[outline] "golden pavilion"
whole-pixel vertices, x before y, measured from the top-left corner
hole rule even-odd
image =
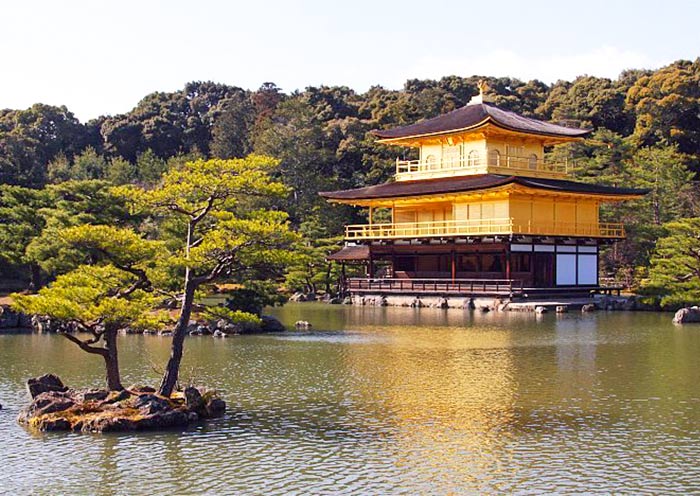
[[[599,288],[599,249],[601,245],[623,239],[625,233],[623,224],[600,222],[600,204],[640,198],[646,191],[575,182],[569,178],[568,164],[551,163],[543,158],[547,147],[583,139],[591,130],[566,127],[529,118],[499,108],[485,101],[482,92],[465,106],[443,115],[399,128],[374,131],[379,143],[415,148],[420,152],[417,160],[397,160],[394,180],[383,184],[355,189],[320,193],[327,201],[369,208],[368,224],[346,226],[344,248],[328,258],[345,263],[360,262],[367,266],[366,277],[347,280],[350,293],[404,294],[515,295],[523,293],[586,293]],[[373,222],[379,209],[390,210],[390,222]]]

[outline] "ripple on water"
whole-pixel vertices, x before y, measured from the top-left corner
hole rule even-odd
[[[24,402],[23,380],[46,370],[54,370],[75,386],[93,385],[102,365],[54,336],[13,336],[0,338],[0,404],[1,493],[86,494],[204,493],[211,494],[351,494],[582,493],[686,494],[698,491],[700,446],[700,395],[695,362],[700,350],[700,333],[683,333],[661,323],[653,315],[532,318],[444,314],[436,312],[419,313],[399,308],[398,317],[406,326],[391,326],[391,309],[363,313],[344,308],[324,314],[330,331],[219,340],[189,339],[183,372],[189,382],[216,386],[230,404],[226,417],[179,432],[111,435],[30,434],[15,423],[16,411]],[[167,357],[167,340],[128,336],[122,339],[123,368],[129,383],[152,375],[149,364]],[[313,315],[300,315],[286,321],[302,319],[317,322]]]
[[[289,332],[272,336],[272,338],[281,341],[323,342],[331,343],[366,344],[377,343],[385,343],[390,341],[390,337],[381,335],[372,334],[347,331],[343,332],[337,332],[321,331],[319,332]]]

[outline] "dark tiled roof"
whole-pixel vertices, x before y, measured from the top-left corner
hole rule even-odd
[[[544,179],[519,176],[509,176],[489,174],[407,181],[390,182],[378,185],[355,189],[318,193],[328,200],[360,200],[405,197],[438,194],[456,193],[484,189],[489,189],[510,184],[516,184],[539,189],[613,196],[626,195],[632,196],[646,194],[647,190],[596,185],[565,180]]]
[[[345,261],[352,261],[369,260],[369,246],[363,245],[359,245],[357,246],[345,246],[340,250],[328,256],[326,260]]]
[[[629,195],[634,196],[647,194],[650,190],[646,189],[625,188],[576,182],[574,181],[538,178],[524,177],[516,177],[516,183],[535,188],[539,188],[562,191],[588,193],[606,195]]]
[[[570,137],[580,137],[588,134],[592,130],[571,128],[524,117],[512,112],[506,111],[489,104],[482,103],[468,105],[445,114],[410,125],[386,130],[377,130],[372,133],[382,139],[388,139],[430,135],[435,134],[442,134],[454,131],[476,127],[485,121],[489,121],[498,126],[510,130],[547,136]]]

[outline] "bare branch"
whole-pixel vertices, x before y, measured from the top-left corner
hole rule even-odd
[[[194,213],[184,209],[178,206],[177,204],[173,203],[164,203],[166,204],[157,205],[172,211],[186,215],[190,217],[194,217]]]
[[[74,336],[68,333],[59,333],[63,336],[70,341],[78,345],[80,348],[88,353],[101,355],[105,356],[108,351],[103,348],[101,348],[90,346],[91,340],[87,342],[82,341]]]
[[[208,197],[206,206],[196,215],[192,218],[191,223],[193,227],[200,221],[209,213],[213,206],[216,198],[214,194],[213,194]]]
[[[182,296],[178,293],[171,292],[156,288],[155,289],[155,293],[159,294],[166,297],[178,300]]]
[[[206,275],[200,276],[193,279],[193,283],[198,286],[213,281],[229,268],[231,264],[235,259],[235,253],[228,253],[228,254],[220,256],[217,265]],[[249,240],[243,243],[242,243],[236,248],[236,252],[248,247],[256,245],[259,242],[256,240]]]
[[[125,297],[139,289],[145,289],[151,287],[151,282],[146,273],[145,270],[128,265],[122,264],[115,260],[115,257],[108,251],[99,247],[91,247],[102,254],[118,269],[131,274],[138,278],[128,289],[117,291],[113,291],[107,295],[110,296]]]
[[[202,243],[204,239],[204,237],[203,236],[190,243],[190,248],[194,248]]]

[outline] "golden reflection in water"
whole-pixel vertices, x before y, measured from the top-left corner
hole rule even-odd
[[[385,411],[379,414],[394,425],[397,466],[409,472],[429,472],[443,478],[441,488],[448,479],[456,488],[475,485],[485,486],[502,477],[502,472],[510,469],[503,456],[514,419],[514,405],[517,393],[512,352],[512,331],[487,327],[436,327],[431,333],[419,332],[412,326],[373,327],[375,333],[390,337],[390,342],[369,352],[354,347],[348,354],[349,366],[374,386],[364,391],[372,396],[366,403],[383,405]],[[436,313],[435,318],[449,320],[448,313]]]
[[[556,344],[556,377],[558,381],[557,390],[562,397],[577,398],[582,403],[588,403],[591,399],[596,383],[596,373],[597,327],[595,319],[573,319],[559,316],[555,322]]]
[[[286,323],[309,319],[314,331],[276,336],[245,336],[223,340],[202,337],[189,339],[184,365],[204,384],[222,391],[231,408],[225,418],[187,431],[97,436],[49,433],[33,437],[13,420],[26,401],[25,379],[51,370],[76,387],[102,386],[103,364],[56,335],[0,336],[0,450],[4,469],[0,476],[0,488],[7,493],[88,494],[92,492],[188,494],[195,490],[208,494],[468,494],[533,493],[689,494],[697,492],[700,412],[697,358],[700,354],[700,332],[693,326],[674,327],[669,316],[647,313],[548,314],[544,316],[412,309],[352,308],[301,304],[284,308]],[[126,383],[158,381],[148,363],[163,363],[169,352],[169,339],[152,336],[125,336],[119,344]]]

